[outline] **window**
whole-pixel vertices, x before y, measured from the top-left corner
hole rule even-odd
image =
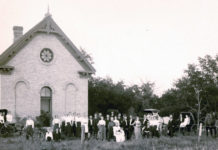
[[[51,89],[48,87],[43,87],[41,90],[41,94],[40,92],[41,97],[51,97]]]

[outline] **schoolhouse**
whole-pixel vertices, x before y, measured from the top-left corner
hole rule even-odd
[[[21,117],[32,116],[34,117],[39,115],[42,111],[47,112],[53,115],[62,115],[70,112],[72,113],[76,112],[82,116],[87,117],[88,113],[88,80],[91,74],[95,73],[95,70],[91,64],[87,61],[83,55],[54,21],[50,13],[46,13],[45,18],[23,35],[23,27],[19,26],[13,26],[14,37],[14,41],[12,45],[1,54],[0,59],[0,109],[8,109],[14,116]]]

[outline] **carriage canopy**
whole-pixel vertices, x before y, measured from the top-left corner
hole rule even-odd
[[[156,109],[144,109],[144,113],[148,113],[146,114],[150,113],[153,114],[154,113],[158,113],[160,111]]]

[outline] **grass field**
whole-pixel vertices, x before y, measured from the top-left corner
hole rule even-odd
[[[137,141],[133,140],[121,143],[102,141],[92,140],[86,141],[83,145],[81,144],[79,139],[75,140],[67,140],[59,142],[47,142],[42,139],[36,138],[34,138],[33,142],[32,140],[28,140],[28,141],[23,137],[25,136],[16,136],[18,137],[0,138],[0,150],[44,150],[42,149],[51,150],[169,150],[167,149],[174,150],[218,150],[218,138],[215,139],[213,138],[203,136],[199,144],[197,144],[197,137],[191,136],[179,136],[171,138],[163,136],[159,138],[154,138],[142,139]]]

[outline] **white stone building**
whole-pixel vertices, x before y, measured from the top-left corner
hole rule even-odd
[[[14,26],[14,42],[8,49],[4,51],[0,57],[0,109],[7,109],[12,112],[13,115],[20,117],[24,117],[28,115],[35,116],[39,116],[42,110],[50,113],[53,115],[61,115],[70,112],[74,112],[78,113],[82,116],[88,116],[88,79],[91,74],[95,73],[95,70],[89,62],[85,59],[81,53],[53,20],[50,14],[47,14],[43,20],[23,35],[23,28],[19,26]]]

